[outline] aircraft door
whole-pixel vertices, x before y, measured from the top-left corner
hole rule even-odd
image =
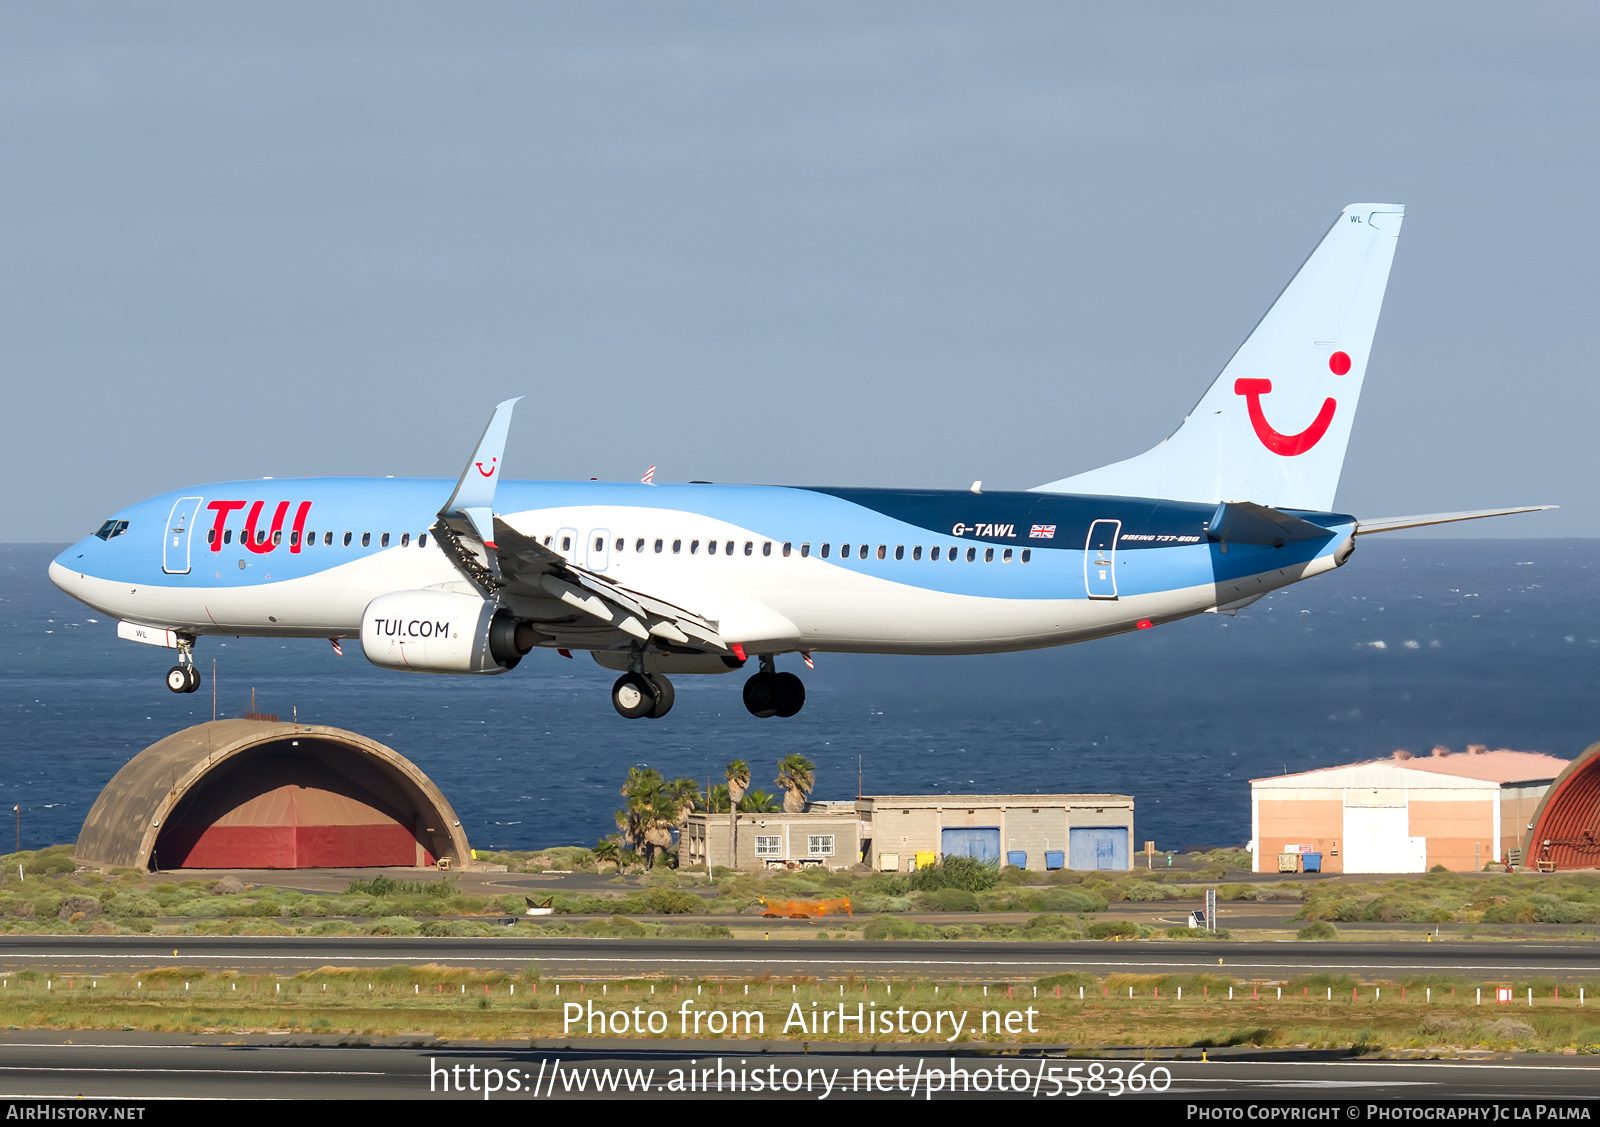
[[[1087,539],[1084,560],[1086,589],[1089,598],[1112,600],[1118,598],[1115,572],[1115,550],[1120,531],[1120,520],[1101,519],[1092,523]]]
[[[610,534],[608,529],[595,529],[590,532],[587,542],[587,568],[593,572],[603,572],[607,569],[609,561],[609,544]]]
[[[191,571],[190,556],[190,538],[195,517],[203,499],[199,497],[185,497],[177,500],[172,508],[164,537],[163,571],[168,574],[187,574]]]
[[[585,557],[576,528],[561,528],[557,533],[553,542],[553,546],[563,558],[575,564]]]

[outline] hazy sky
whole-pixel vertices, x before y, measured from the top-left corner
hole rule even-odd
[[[972,3],[30,4],[0,5],[0,376],[4,389],[2,539],[66,541],[85,534],[118,505],[189,483],[266,475],[456,475],[495,401],[523,393],[506,461],[512,476],[636,479],[653,462],[659,479],[1020,489],[1142,451],[1172,431],[1346,202],[1401,201],[1409,207],[1338,502],[1366,517],[1544,501],[1564,510],[1466,527],[1471,535],[1600,536],[1595,457],[1600,7],[1581,4],[1096,5]]]

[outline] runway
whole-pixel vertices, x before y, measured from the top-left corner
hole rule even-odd
[[[909,1098],[1158,1099],[1192,1101],[1446,1101],[1538,1099],[1550,1105],[1589,1102],[1600,1085],[1600,1063],[1593,1058],[1525,1055],[1473,1061],[1382,1061],[1355,1059],[1295,1059],[1285,1054],[1246,1053],[1202,1063],[1194,1050],[1086,1060],[1066,1057],[1061,1047],[1030,1048],[1017,1055],[950,1054],[927,1045],[867,1045],[855,1051],[804,1051],[801,1046],[735,1042],[602,1046],[582,1050],[480,1045],[326,1046],[274,1043],[263,1037],[224,1039],[160,1034],[55,1034],[31,1030],[0,1033],[0,1096],[16,1099],[302,1098],[507,1100],[605,1098]],[[687,1090],[689,1072],[697,1073],[696,1090]]]
[[[1076,970],[1100,976],[1116,973],[1209,973],[1268,981],[1321,972],[1349,975],[1364,982],[1427,974],[1445,974],[1480,980],[1546,977],[1564,982],[1591,979],[1600,965],[1600,942],[1504,942],[1242,943],[1195,941],[1035,943],[1017,942],[929,942],[682,940],[509,937],[501,938],[62,936],[0,936],[0,972],[34,967],[65,973],[109,973],[175,966],[291,974],[323,966],[443,965],[522,972],[532,965],[542,976],[595,979],[652,976],[729,979],[859,977],[956,981],[1018,981]]]

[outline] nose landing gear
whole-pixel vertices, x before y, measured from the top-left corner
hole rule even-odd
[[[773,658],[769,655],[760,656],[761,669],[746,682],[743,691],[743,700],[748,711],[759,719],[776,716],[787,718],[796,715],[803,707],[805,700],[804,684],[796,674],[775,671]]]
[[[166,685],[173,693],[193,693],[200,687],[202,678],[194,662],[193,653],[194,637],[186,635],[178,635],[179,664],[170,668],[166,675]]]

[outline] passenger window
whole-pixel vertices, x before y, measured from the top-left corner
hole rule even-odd
[[[407,532],[402,534],[400,542],[400,547],[409,547],[411,538],[409,532]]]
[[[233,539],[233,533],[231,529],[225,529],[223,533],[223,544],[231,544]]]
[[[735,550],[735,546],[733,541],[727,541],[724,546],[724,551],[726,555],[733,555]]]
[[[985,557],[984,555],[985,562],[993,562],[995,557],[995,549],[991,547],[985,550]]]
[[[930,560],[937,561],[941,558],[941,548],[938,546],[933,546],[930,551]]]
[[[976,558],[976,547],[969,547],[966,552],[966,558],[967,562],[975,562]]]
[[[1025,564],[1031,561],[1031,549],[1024,548],[1021,553],[1021,562]]]
[[[922,557],[922,546],[918,545],[913,548],[912,556],[913,560],[920,560]]]
[[[885,545],[879,545],[877,549],[877,557],[880,561],[886,559],[887,553],[887,549]]]
[[[822,544],[820,551],[821,558],[825,559],[829,557],[830,545],[826,542]]]
[[[216,529],[215,528],[208,530],[207,537],[207,543],[211,544],[215,543],[216,537]]]
[[[280,545],[282,540],[282,530],[276,530],[272,532],[272,542],[274,546]]]
[[[800,552],[801,558],[808,558],[810,554],[810,546],[809,542],[802,542]],[[786,543],[785,548],[785,554],[788,555],[788,546]]]
[[[746,541],[744,547],[744,554],[750,557],[753,553],[753,542]],[[765,545],[764,554],[769,555],[771,547],[770,542]]]
[[[369,547],[371,542],[371,532],[363,532],[361,539],[361,547]]]
[[[764,542],[762,555],[770,557],[772,551],[772,542]]]
[[[561,549],[563,553],[567,552],[571,550],[571,537],[563,537],[561,543]]]
[[[692,555],[697,553],[700,543],[700,541],[696,539],[691,541],[690,548],[690,554]]]
[[[1013,556],[1013,550],[1010,548],[1006,548],[1003,553],[1002,558],[1002,563],[1008,563],[1012,562]]]
[[[546,536],[543,541],[544,546],[550,546],[552,543],[552,536]]]
[[[635,553],[642,553],[645,548],[645,538],[637,538],[635,546]],[[657,551],[660,550],[658,541]]]
[[[604,550],[604,541],[603,537],[596,537],[594,545],[594,550],[597,552]]]
[[[675,539],[672,543],[672,550],[673,554],[679,554],[681,551],[682,543],[681,539]]]
[[[343,546],[351,546],[353,533],[347,531],[344,533],[342,541]]]
[[[713,555],[717,554],[718,542],[713,540],[708,542],[707,546],[708,554]]]
[[[291,531],[290,542],[292,547],[298,545],[300,536],[300,532]]]
[[[380,542],[380,546],[387,548],[390,544],[390,533],[386,532],[381,535]]]
[[[317,533],[313,531],[308,531],[305,536],[305,547],[314,546],[317,539]]]
[[[790,556],[792,548],[791,542],[786,542],[782,545],[781,552],[782,556],[786,558]]]
[[[839,554],[841,559],[849,558],[851,553],[851,545],[847,543],[842,545],[841,546]]]
[[[905,549],[903,545],[897,545],[895,551],[895,560],[903,560],[905,556]]]
[[[426,548],[427,534],[425,533],[419,535],[417,542],[418,548]]]
[[[618,537],[615,542],[615,550],[618,552],[623,552],[625,545],[625,538]]]
[[[660,554],[663,550],[663,540],[659,538],[654,541],[654,552]]]

